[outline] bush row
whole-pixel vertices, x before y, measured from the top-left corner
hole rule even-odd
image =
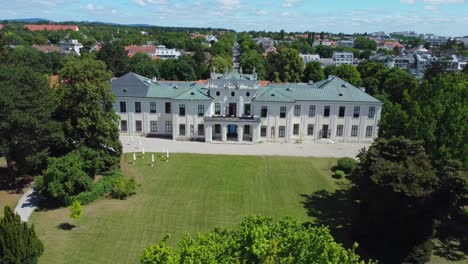
[[[74,196],[70,196],[65,198],[65,203],[67,206],[72,204],[75,200],[79,202],[83,205],[88,204],[98,199],[111,192],[113,188],[115,183],[117,182],[119,178],[122,178],[122,173],[120,169],[115,168],[101,178],[98,182],[94,183],[89,191],[82,192]]]

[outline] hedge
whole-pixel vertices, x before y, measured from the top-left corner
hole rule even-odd
[[[90,191],[83,192],[77,195],[68,197],[65,200],[65,204],[68,206],[72,204],[75,200],[79,202],[83,205],[88,204],[98,199],[111,192],[115,182],[118,178],[122,177],[122,173],[121,173],[120,169],[114,169],[102,177],[99,181],[93,184]]]
[[[348,174],[349,173],[356,167],[357,163],[357,161],[353,159],[348,157],[344,157],[344,158],[339,159],[337,163],[337,167],[338,169],[343,171]]]
[[[345,174],[345,172],[341,170],[336,170],[335,173],[335,177],[339,179],[343,178]]]

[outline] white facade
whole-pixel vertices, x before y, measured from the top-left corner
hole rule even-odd
[[[334,52],[332,57],[335,62],[336,66],[341,66],[339,65],[346,64],[353,65],[354,61],[354,57],[353,53],[349,52]]]
[[[320,61],[320,55],[316,54],[299,54],[299,55],[302,59],[304,63],[305,64],[306,64],[312,61]]]
[[[74,52],[78,55],[80,55],[80,52],[83,47],[84,46],[75,39],[70,39],[68,40],[60,41],[59,44],[61,49],[65,51],[70,51]]]
[[[328,101],[304,99],[305,100],[294,100],[290,98],[309,94],[309,89],[322,89],[318,86],[330,85],[330,91],[344,91],[357,88],[347,84],[339,78],[332,78],[313,84],[297,84],[291,87],[282,85],[260,87],[258,82],[254,80],[233,79],[223,80],[210,80],[201,88],[192,88],[200,83],[186,83],[188,87],[182,87],[183,83],[171,85],[159,84],[146,80],[150,87],[147,94],[159,97],[137,96],[124,96],[131,88],[128,82],[113,82],[113,91],[117,97],[114,108],[121,118],[120,129],[122,134],[131,135],[145,135],[171,138],[175,140],[199,140],[209,143],[215,141],[223,142],[232,141],[260,143],[264,142],[289,143],[320,140],[324,138],[339,142],[372,142],[377,136],[382,104],[379,100],[361,101]],[[173,93],[179,95],[169,98],[159,98]],[[373,98],[359,90],[359,92],[365,94],[362,98]],[[206,100],[198,92],[205,93]],[[291,97],[285,94],[291,91]],[[354,89],[350,94],[357,93]],[[120,78],[131,78],[124,76]]]
[[[175,49],[169,49],[167,48],[163,45],[158,45],[156,49],[156,56],[161,58],[162,59],[170,59],[179,58],[181,54],[180,52]]]

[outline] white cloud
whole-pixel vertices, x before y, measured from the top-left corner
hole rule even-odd
[[[435,12],[439,10],[438,9],[436,6],[431,5],[427,5],[425,6],[424,7],[425,11],[426,10]]]
[[[114,9],[112,9],[111,12],[113,15],[117,14],[117,11]]]
[[[134,0],[132,1],[141,6],[145,6],[149,4],[154,4],[167,5],[167,0]]]
[[[285,11],[280,14],[283,16],[289,16],[290,14],[291,13]]]
[[[223,9],[227,9],[231,10],[232,9],[236,9],[240,7],[240,0],[217,0],[217,2],[221,4],[221,8]]]
[[[85,8],[89,11],[94,11],[95,9],[94,5],[92,3],[88,3]]]
[[[400,0],[400,3],[405,4],[415,4],[416,0]]]
[[[457,4],[464,3],[464,0],[424,0],[424,3],[433,4]]]
[[[282,6],[287,8],[291,7],[297,2],[299,1],[297,0],[285,0],[283,4],[282,5]]]
[[[257,16],[258,15],[263,15],[261,16],[268,15],[268,11],[266,10],[260,10],[256,11]]]

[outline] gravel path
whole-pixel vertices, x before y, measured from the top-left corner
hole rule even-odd
[[[201,142],[174,141],[169,139],[151,138],[141,137],[135,136],[131,138],[128,136],[121,136],[120,138],[123,145],[123,150],[125,153],[132,152],[142,152],[143,148],[147,152],[162,152],[163,147],[171,153],[189,153],[208,154],[231,155],[279,156],[321,157],[354,157],[358,154],[360,149],[371,146],[367,143],[335,143],[331,144],[314,142],[298,144],[276,143],[265,143],[257,144],[245,143],[241,144],[236,142],[228,143],[216,143],[208,144]]]
[[[17,206],[16,205],[15,211],[20,217],[23,222],[27,222],[32,213],[34,212],[37,207],[37,205],[39,201],[39,195],[33,186],[32,188],[28,189],[20,199]]]

